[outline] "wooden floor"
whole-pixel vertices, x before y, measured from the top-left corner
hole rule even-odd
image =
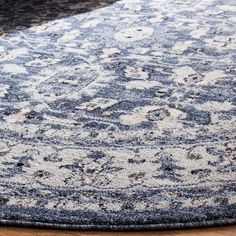
[[[57,230],[35,229],[24,228],[6,227],[0,227],[0,236],[236,236],[236,225],[232,226],[220,227],[211,228],[184,230],[162,231],[139,232],[97,232],[75,231],[68,231]]]

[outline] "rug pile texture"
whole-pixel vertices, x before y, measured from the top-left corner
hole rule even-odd
[[[236,26],[236,5],[234,0],[123,0],[119,1],[111,0],[0,0],[0,224],[24,225],[76,229],[103,229],[120,230],[195,227],[236,223]]]

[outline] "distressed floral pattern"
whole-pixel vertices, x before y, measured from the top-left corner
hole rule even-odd
[[[227,224],[235,222],[236,214],[235,184],[236,180],[236,124],[235,55],[236,45],[234,1],[207,0],[193,1],[176,0],[68,1],[1,1],[0,16],[0,222],[75,228],[107,228],[120,229],[159,228]]]

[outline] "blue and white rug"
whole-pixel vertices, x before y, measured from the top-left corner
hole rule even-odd
[[[39,226],[76,229],[107,229],[118,230],[176,228],[232,224],[236,222],[236,28],[236,7],[235,0],[89,0],[0,0],[0,220],[2,224]]]

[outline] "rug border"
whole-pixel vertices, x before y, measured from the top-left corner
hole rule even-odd
[[[162,224],[153,224],[133,225],[135,224],[127,225],[95,225],[89,224],[91,225],[61,224],[46,223],[38,222],[21,221],[5,220],[1,220],[0,218],[0,227],[3,226],[8,226],[27,227],[31,227],[51,229],[74,230],[79,230],[86,231],[93,230],[104,231],[102,230],[111,231],[120,231],[153,230],[161,230],[186,229],[195,228],[208,227],[212,227],[232,225],[236,224],[236,219],[219,220],[213,221],[194,222],[184,223],[176,223],[170,224],[172,223]]]

